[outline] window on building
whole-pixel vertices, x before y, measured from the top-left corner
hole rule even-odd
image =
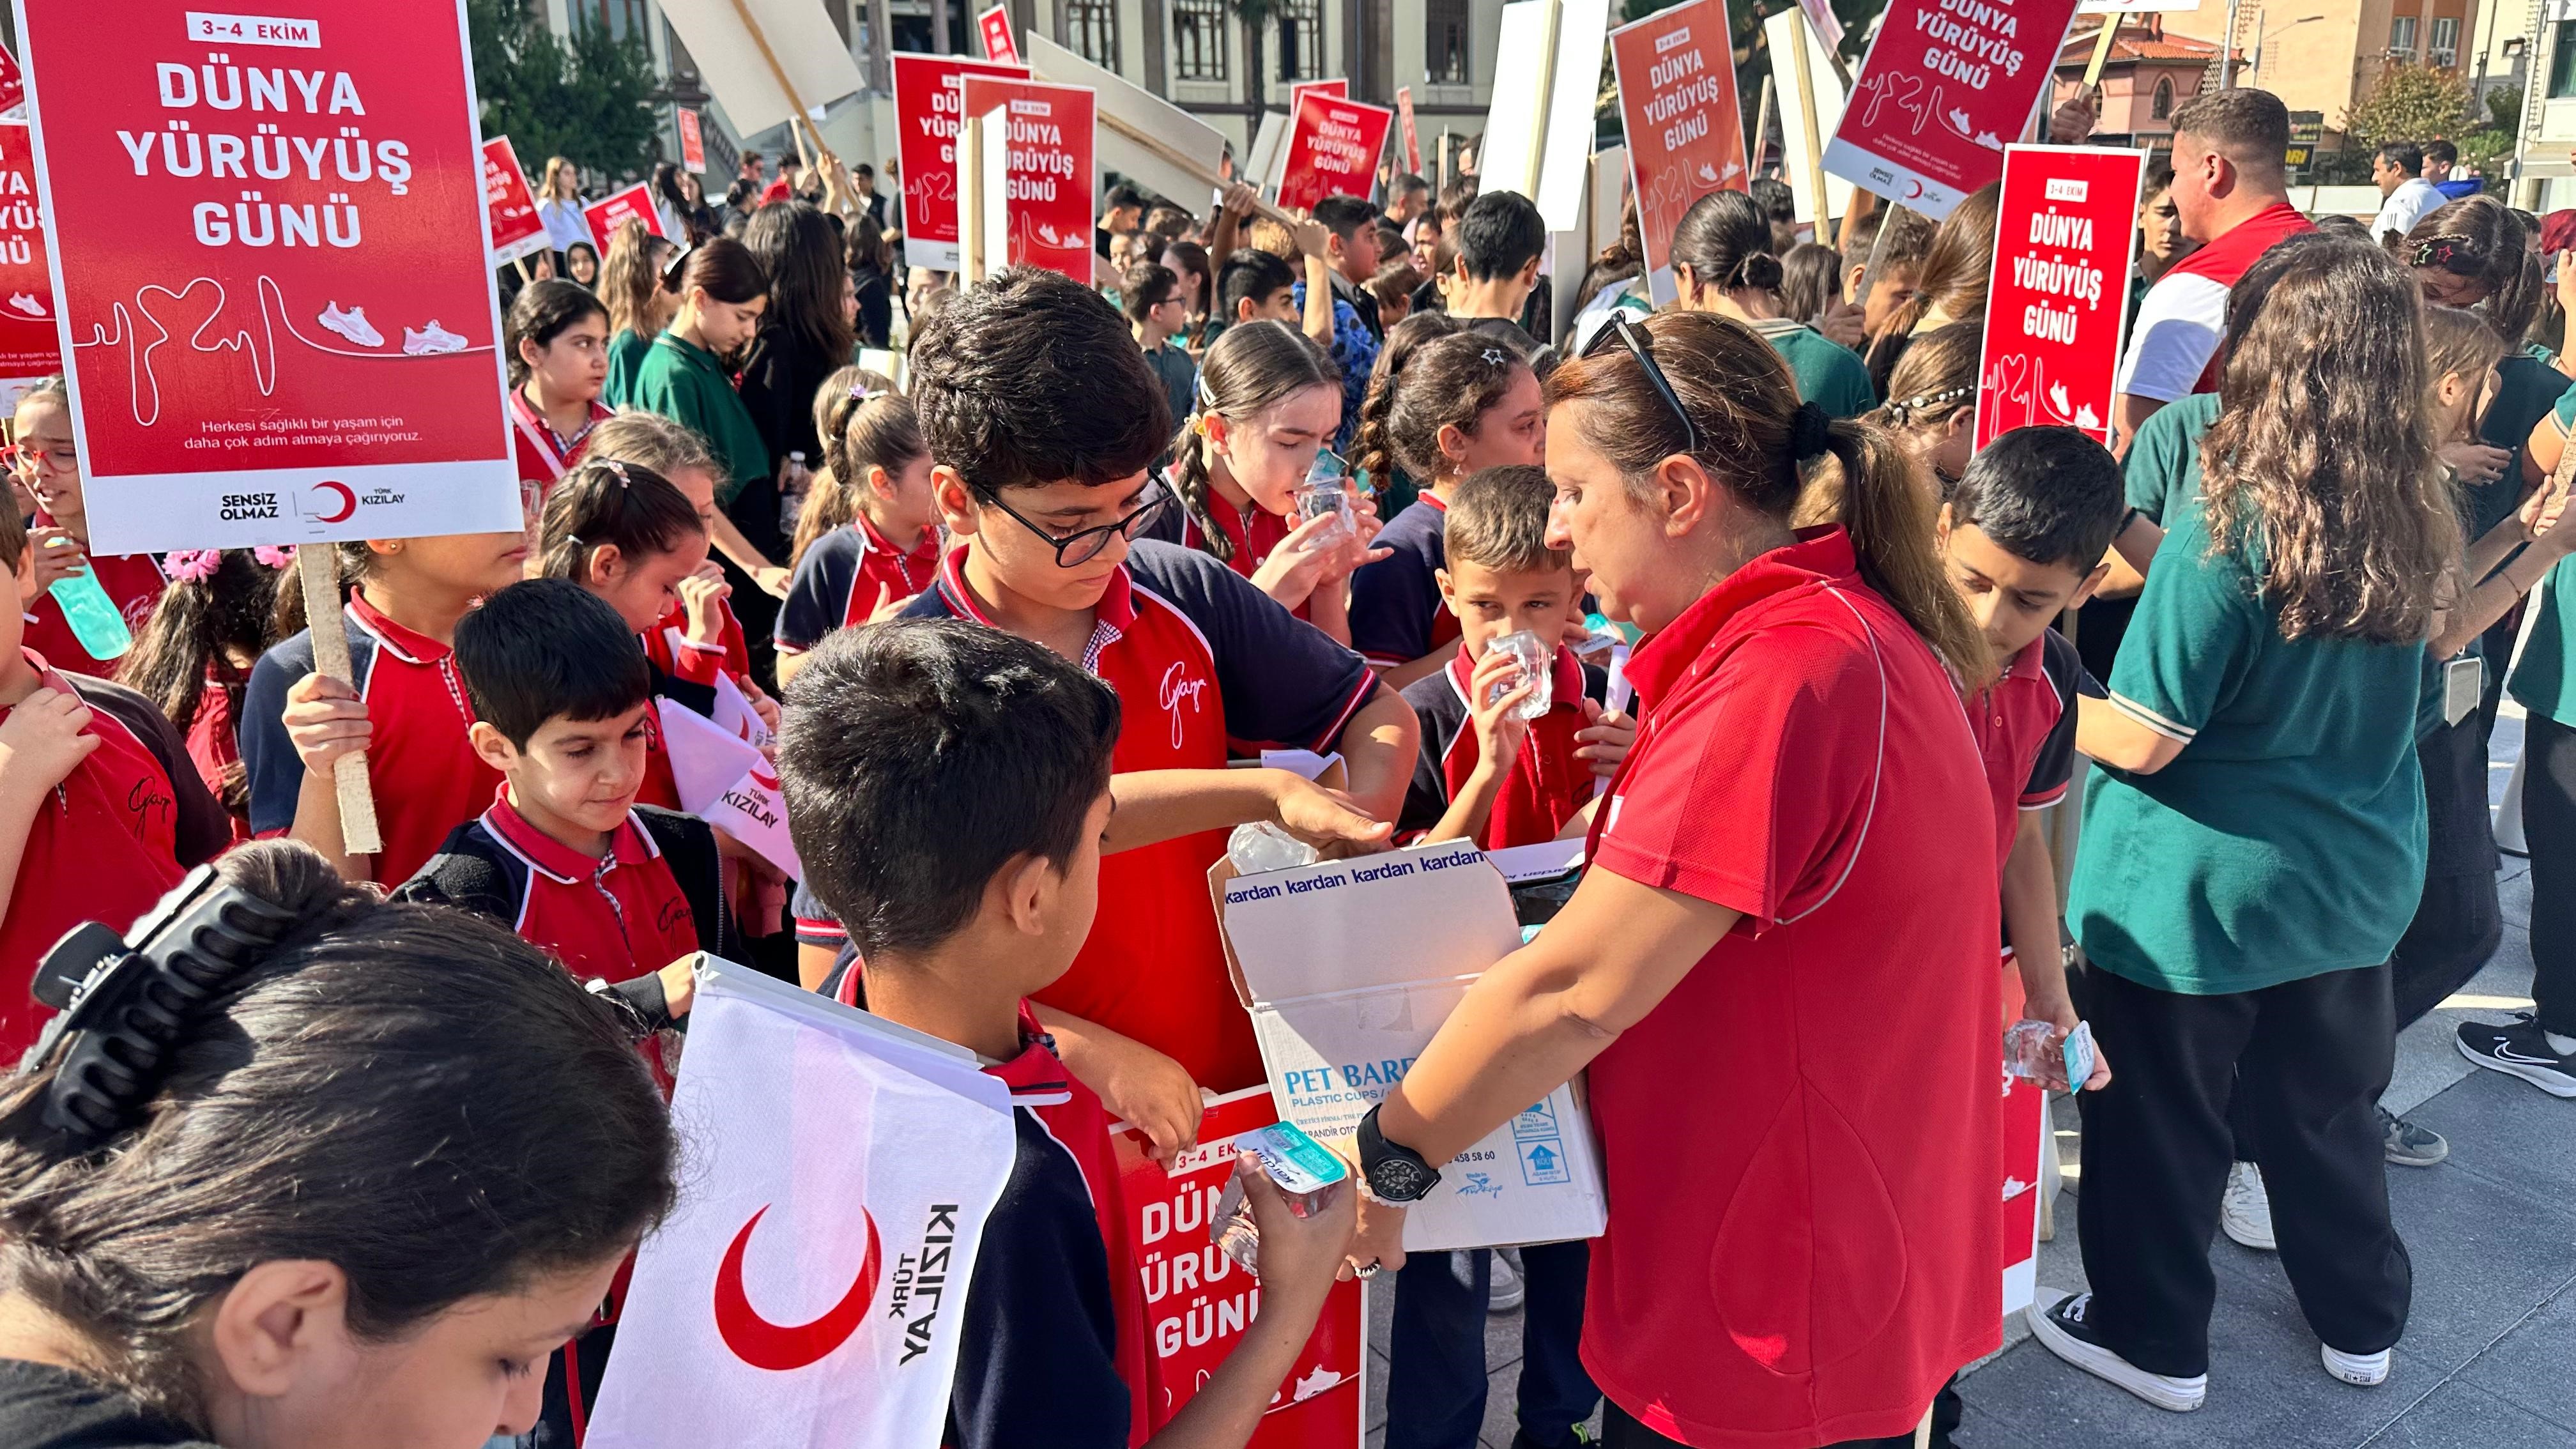
[[[1303,81],[1321,78],[1324,59],[1323,17],[1321,0],[1284,0],[1276,7],[1279,60],[1278,78],[1283,81]]]
[[[1471,85],[1471,12],[1469,0],[1425,0],[1426,83],[1441,85]]]
[[[2431,23],[2430,32],[2429,60],[2433,65],[2446,68],[2456,65],[2459,21],[2456,17],[2435,17]]]
[[[1074,50],[1084,58],[1114,72],[1119,69],[1117,18],[1115,0],[1065,0],[1069,28]]]
[[[2174,102],[2174,88],[2170,77],[2158,81],[2151,98],[2151,117],[2162,122],[2171,118]]]
[[[2555,22],[2551,44],[2547,94],[2550,99],[2576,98],[2576,20]]]
[[[1173,0],[1174,50],[1174,79],[1183,81],[1222,82],[1228,78],[1228,56],[1227,13],[1225,0]]]
[[[2391,21],[2389,52],[2392,57],[2401,60],[2411,60],[2416,52],[2418,18],[2414,16],[2396,16]]]

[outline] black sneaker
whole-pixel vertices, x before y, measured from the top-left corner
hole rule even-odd
[[[2576,1099],[2576,1055],[2553,1051],[2534,1015],[2524,1011],[2508,1024],[2464,1023],[2456,1031],[2459,1052],[2475,1064],[2521,1078],[2556,1097]]]
[[[2134,1395],[2156,1407],[2173,1412],[2188,1412],[2200,1408],[2206,1399],[2207,1374],[2185,1377],[2154,1374],[2135,1366],[2099,1342],[2087,1320],[2092,1295],[2088,1292],[2061,1297],[2044,1310],[2036,1301],[2025,1312],[2026,1319],[2040,1345],[2059,1358]]]
[[[2383,1136],[2385,1161],[2393,1165],[2422,1168],[2439,1164],[2447,1158],[2450,1146],[2440,1134],[2421,1127],[2382,1108],[2377,1109]]]

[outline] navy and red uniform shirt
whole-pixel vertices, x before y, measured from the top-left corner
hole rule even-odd
[[[505,784],[485,812],[451,831],[434,857],[395,893],[404,898],[442,900],[479,909],[502,920],[521,938],[552,951],[576,977],[618,983],[652,972],[709,946],[701,937],[692,905],[641,812],[634,811],[611,833],[606,852],[596,859],[543,833],[514,808]],[[475,872],[471,889],[459,869],[475,861],[498,875]]]
[[[194,771],[178,732],[143,695],[103,680],[57,671],[34,649],[23,650],[44,687],[77,695],[93,711],[84,731],[100,742],[47,796],[32,820],[0,927],[0,1060],[14,1062],[34,1042],[51,1011],[33,1001],[29,989],[37,962],[72,926],[94,919],[123,932],[192,867],[214,857],[230,843],[229,821]]]
[[[2074,701],[2080,685],[2089,680],[2075,646],[2051,628],[2016,656],[2000,678],[1968,704],[1969,719],[1978,743],[1994,808],[1999,873],[2013,846],[2021,812],[2044,809],[2064,799],[2072,774],[2077,713]]]
[[[1113,757],[1114,771],[1225,767],[1231,749],[1248,753],[1266,745],[1333,751],[1347,723],[1379,686],[1359,657],[1303,623],[1219,562],[1193,550],[1141,539],[1096,606],[1095,628],[1080,663],[1116,689],[1125,720]],[[1045,1004],[1121,1032],[1177,1060],[1200,1085],[1223,1093],[1264,1079],[1258,1048],[1227,974],[1206,876],[1224,849],[1226,832],[1218,829],[1115,854],[1102,861],[1099,919],[1068,973],[1036,998]],[[957,617],[988,623],[962,581],[963,548],[950,553],[937,584],[906,611],[906,617]]]
[[[1400,666],[1429,655],[1460,636],[1458,621],[1443,604],[1435,574],[1445,567],[1445,502],[1426,492],[1386,524],[1373,541],[1373,547],[1393,549],[1392,556],[1363,566],[1352,574],[1349,616],[1353,645],[1372,665],[1381,669]]]
[[[502,780],[471,748],[466,731],[476,715],[448,646],[387,619],[359,593],[345,605],[355,691],[366,705],[372,729],[368,757],[384,851],[374,859],[374,880],[391,886],[414,875],[457,823],[474,817],[489,803]],[[309,629],[269,649],[254,668],[244,707],[240,752],[250,780],[250,829],[261,837],[281,835],[292,826],[305,770],[283,722],[288,688],[315,669]]]
[[[168,584],[157,559],[149,554],[121,555],[90,554],[87,561],[95,579],[123,617],[131,633],[140,638]],[[64,670],[110,678],[117,672],[118,661],[96,659],[82,647],[58,603],[49,591],[41,593],[25,607],[22,644]],[[52,526],[48,517],[39,512],[33,527]]]
[[[1576,757],[1576,733],[1588,724],[1579,699],[1601,700],[1606,696],[1607,675],[1581,662],[1561,644],[1552,663],[1550,710],[1532,722],[1476,843],[1491,851],[1548,841],[1593,797],[1595,777],[1588,762]],[[1399,839],[1415,838],[1438,824],[1481,760],[1481,743],[1473,724],[1469,693],[1474,664],[1462,645],[1447,667],[1408,686],[1403,692],[1422,726],[1420,753],[1398,826]]]
[[[863,517],[816,540],[798,562],[772,634],[780,655],[797,655],[811,649],[835,628],[864,623],[876,608],[881,589],[891,602],[909,599],[928,589],[939,571],[938,539],[934,531],[909,553],[900,550]]]
[[[582,461],[592,430],[615,414],[595,400],[590,405],[588,419],[569,439],[555,432],[546,417],[527,402],[522,389],[513,388],[506,394],[518,478],[524,484],[536,484],[536,496],[540,498]]]
[[[719,603],[723,618],[718,641],[703,644],[687,638],[688,617],[685,607],[675,601],[653,628],[638,637],[650,662],[664,673],[688,683],[711,687],[720,673],[733,679],[739,687],[752,679],[746,635],[728,600]]]

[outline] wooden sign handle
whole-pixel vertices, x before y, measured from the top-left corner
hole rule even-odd
[[[298,548],[298,569],[314,653],[316,672],[344,683],[353,683],[351,655],[336,575],[334,546],[326,543],[307,543]],[[377,855],[383,848],[364,752],[341,756],[335,763],[334,783],[346,855]]]

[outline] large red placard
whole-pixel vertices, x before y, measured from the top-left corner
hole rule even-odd
[[[1891,201],[1942,219],[1967,195],[1994,182],[2001,173],[2004,149],[2027,129],[2074,17],[2077,0],[1895,0],[1888,8],[1823,161],[1824,169]]]
[[[2060,424],[2079,428],[2107,445],[2111,442],[2114,383],[2128,291],[2133,214],[2144,162],[2143,152],[2119,149],[2016,145],[2006,153],[1980,373],[1974,446],[1981,447],[2009,428]]]
[[[1007,138],[1005,221],[1009,232],[1007,264],[1042,266],[1089,285],[1095,274],[1092,199],[1095,194],[1095,95],[1089,88],[970,76],[961,81],[965,115],[1003,114]]]
[[[1699,197],[1714,191],[1749,187],[1732,55],[1732,39],[1725,0],[1696,0],[1614,30],[1609,38],[1624,120],[1640,233],[1653,302],[1674,301],[1669,242],[1682,215]]]
[[[661,218],[648,184],[639,182],[584,209],[583,215],[596,248],[603,257],[618,230],[631,220],[640,222],[649,234],[659,236],[665,234]]]
[[[1395,113],[1390,110],[1309,88],[1299,96],[1292,120],[1277,203],[1284,209],[1304,212],[1329,195],[1343,194],[1365,198],[1373,192],[1374,172]]]
[[[1026,78],[1027,66],[974,61],[963,57],[896,53],[892,59],[901,169],[906,264],[950,272],[959,266],[959,227],[955,146],[962,119],[961,78],[970,75],[1004,78]]]
[[[298,0],[276,15],[192,11],[179,0],[20,0],[19,17],[56,299],[64,320],[94,547],[102,553],[517,529],[523,525],[502,406],[501,330],[485,232],[483,165],[461,5]]]

